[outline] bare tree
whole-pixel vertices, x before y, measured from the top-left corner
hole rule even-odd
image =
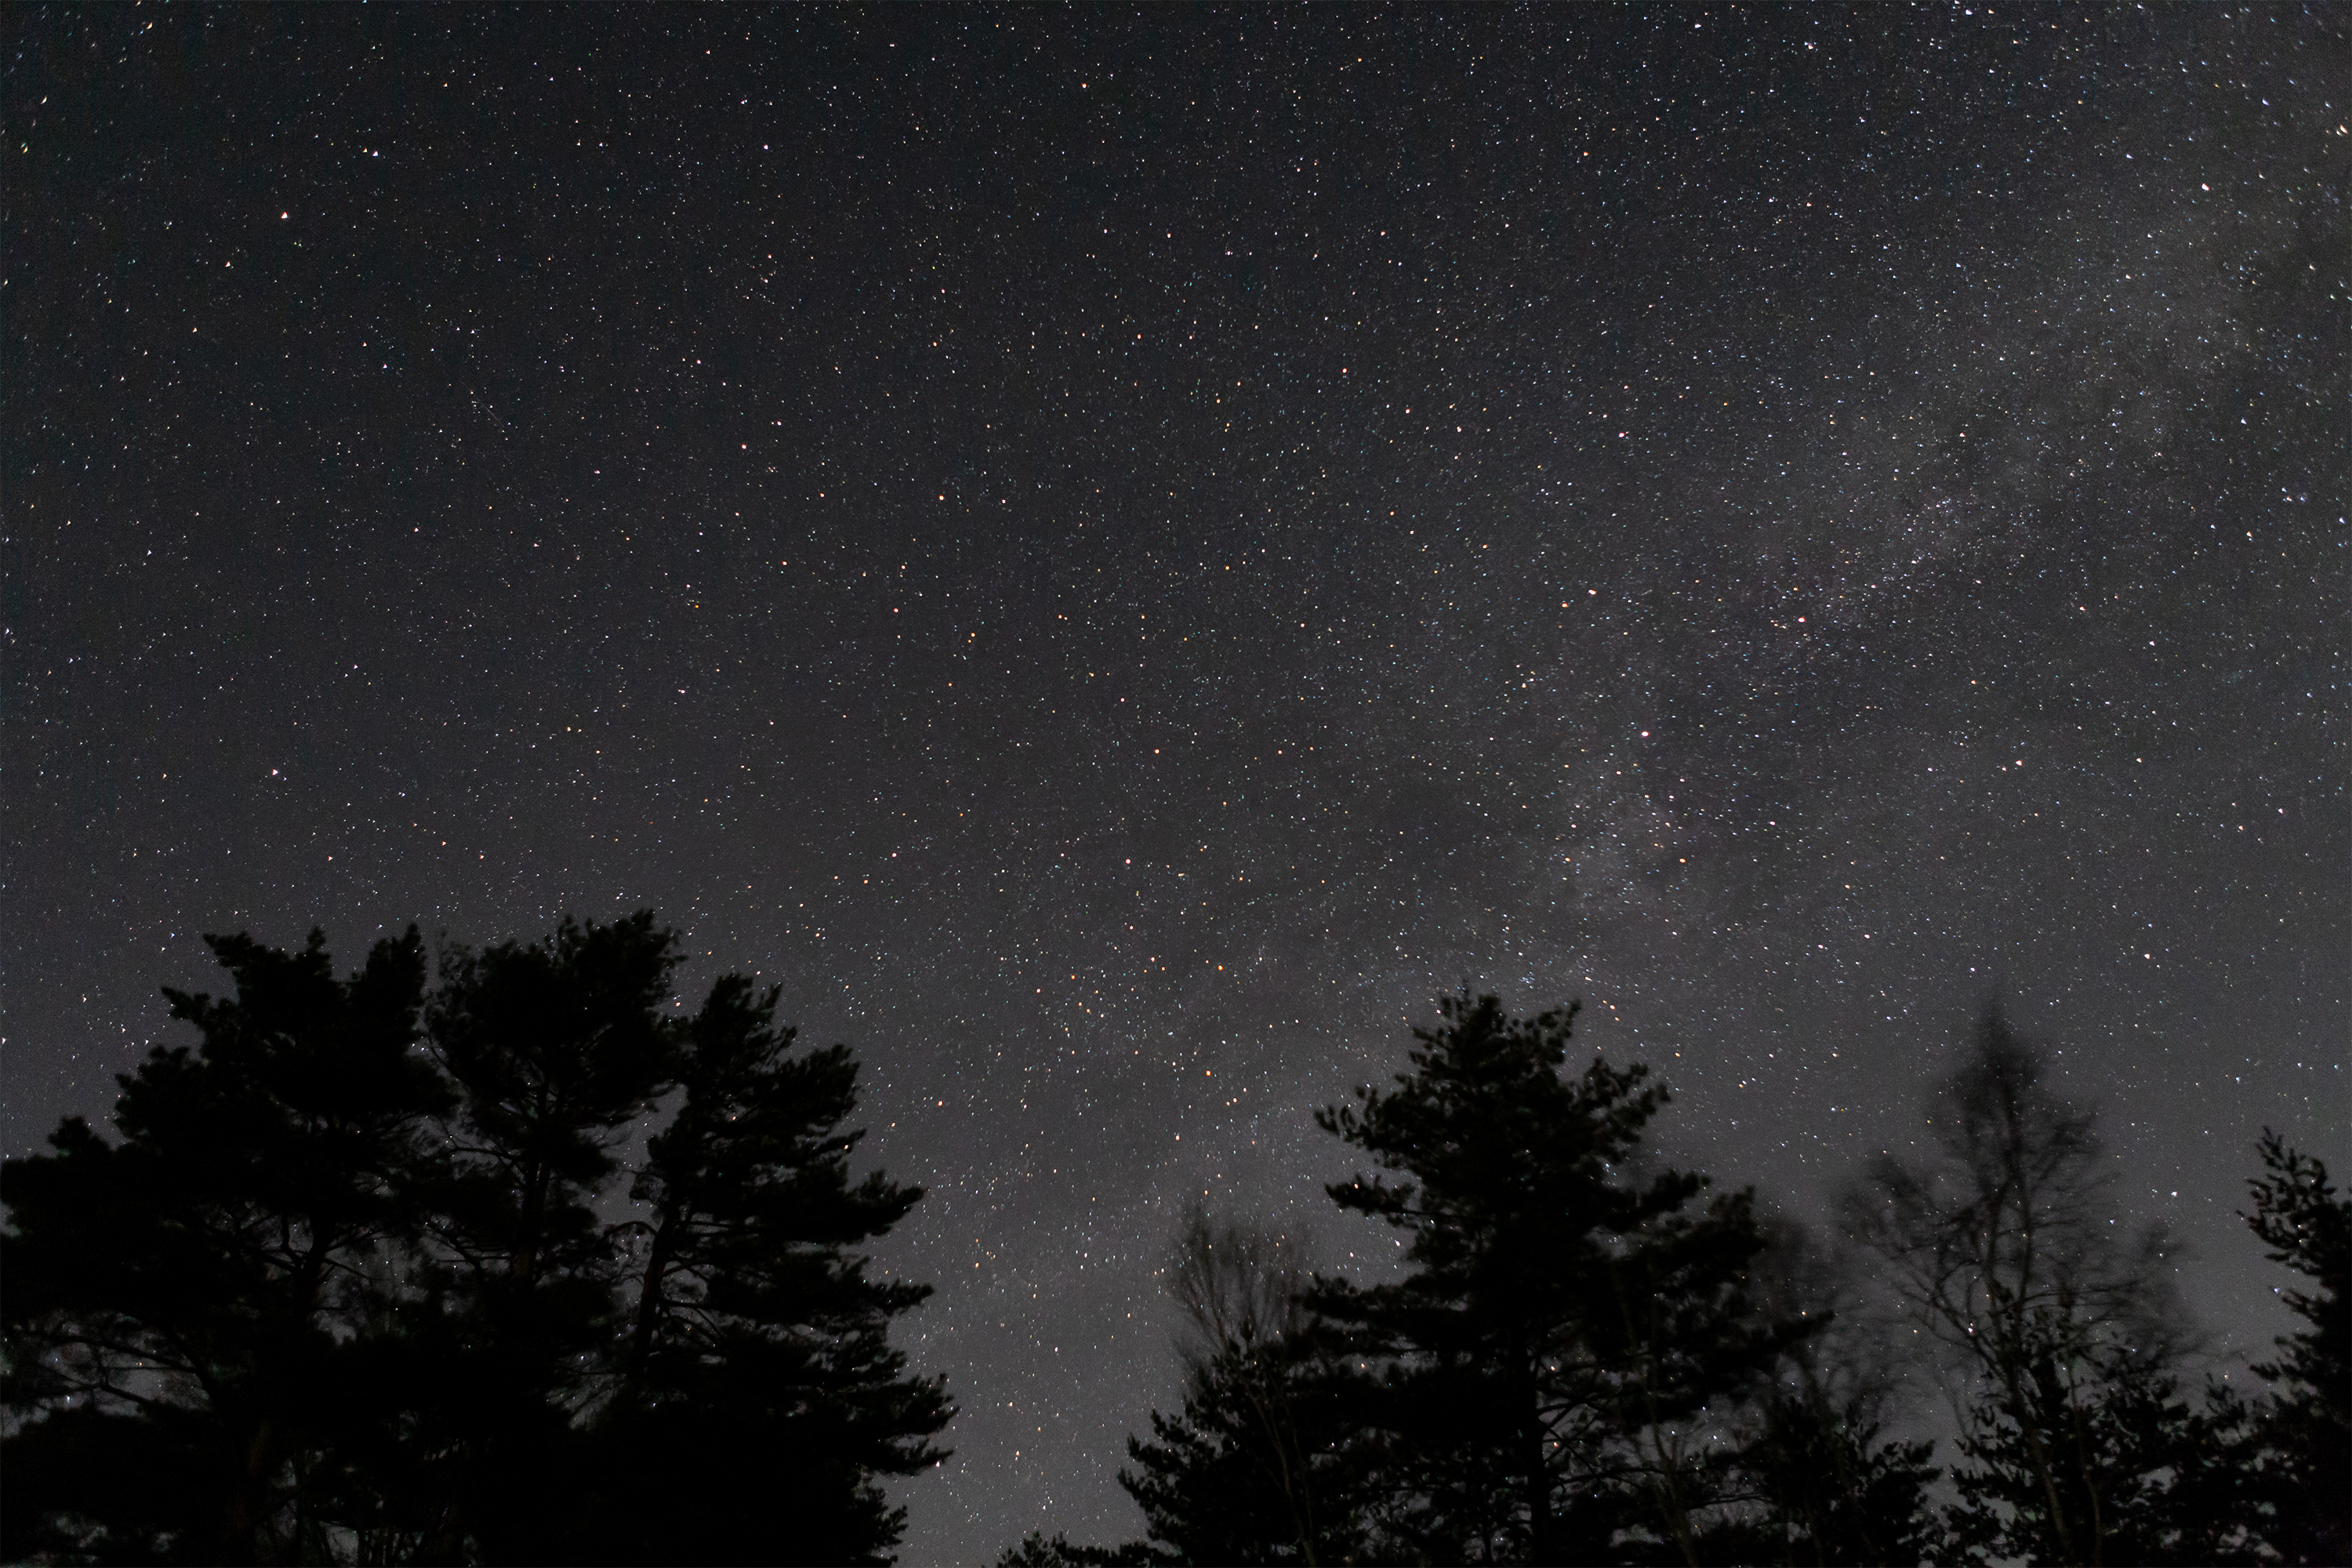
[[[1264,1346],[1295,1332],[1303,1319],[1298,1292],[1305,1282],[1299,1242],[1288,1235],[1213,1216],[1197,1201],[1186,1212],[1167,1271],[1168,1289],[1200,1342],[1182,1347],[1189,1365],[1219,1354],[1229,1345],[1245,1350]]]
[[[1979,1462],[1977,1492],[2001,1497],[2009,1538],[2034,1537],[2034,1555],[2066,1563],[2100,1563],[2111,1554],[2124,1502],[2146,1484],[2136,1456],[2103,1450],[2088,1435],[2112,1419],[2102,1411],[2125,1388],[2144,1398],[2190,1348],[2166,1274],[2172,1244],[2159,1227],[2125,1233],[2114,1206],[2095,1117],[2044,1087],[2042,1052],[2017,1034],[1996,1007],[1988,1011],[1968,1058],[1935,1097],[1930,1121],[1935,1155],[1917,1163],[1883,1152],[1844,1203],[1853,1237],[1885,1263],[1903,1313],[1940,1349],[1944,1371],[1958,1373],[1966,1453]]]
[[[1787,1345],[1776,1385],[1738,1415],[1739,1469],[1746,1482],[1748,1516],[1725,1521],[1710,1552],[1712,1560],[1877,1563],[1936,1559],[1941,1543],[1927,1491],[1938,1473],[1931,1460],[1934,1444],[1916,1434],[1888,1436],[1908,1369],[1900,1352],[1901,1327],[1873,1308],[1854,1250],[1784,1217],[1762,1225],[1768,1246],[1750,1267],[1750,1287],[1767,1317],[1809,1329]]]
[[[1260,1468],[1280,1493],[1306,1564],[1315,1565],[1317,1531],[1309,1459],[1294,1401],[1306,1315],[1299,1295],[1307,1280],[1299,1237],[1213,1215],[1197,1202],[1187,1209],[1168,1268],[1166,1282],[1191,1331],[1179,1342],[1195,1397],[1204,1407],[1217,1403],[1221,1394],[1238,1399],[1255,1440],[1249,1445]]]
[[[1830,1238],[1810,1226],[1777,1214],[1759,1222],[1768,1245],[1749,1267],[1750,1288],[1759,1309],[1773,1321],[1827,1323],[1827,1328],[1794,1340],[1787,1350],[1782,1382],[1822,1398],[1863,1411],[1874,1422],[1889,1417],[1907,1372],[1895,1327],[1873,1310],[1864,1262],[1843,1238]]]

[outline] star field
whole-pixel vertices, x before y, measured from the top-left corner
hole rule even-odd
[[[1465,984],[1528,1009],[1582,996],[1581,1038],[1662,1072],[1669,1152],[1808,1216],[1867,1153],[1915,1137],[1916,1095],[1990,994],[2058,1050],[2067,1092],[2101,1102],[2126,1204],[2189,1238],[2189,1291],[2231,1348],[2259,1348],[2283,1324],[2233,1215],[2263,1124],[2344,1167],[2347,1029],[2344,681],[2352,47],[2327,9],[1603,11],[100,11],[19,8],[8,16],[6,284],[5,1148],[25,1152],[172,1031],[157,987],[210,983],[201,931],[291,943],[320,924],[343,961],[410,921],[474,942],[653,906],[703,959],[779,982],[805,1037],[856,1048],[873,1158],[929,1191],[883,1260],[940,1290],[899,1337],[961,1401],[943,1469],[907,1488],[909,1563],[971,1561],[1038,1527],[1103,1540],[1135,1531],[1113,1472],[1177,1374],[1155,1269],[1188,1198],[1308,1227],[1325,1267],[1377,1271],[1391,1243],[1344,1226],[1320,1191],[1349,1166],[1310,1113],[1401,1064],[1408,1024]]]

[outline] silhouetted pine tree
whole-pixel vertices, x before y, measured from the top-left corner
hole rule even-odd
[[[1751,1394],[1802,1329],[1762,1322],[1747,1292],[1746,1268],[1763,1247],[1747,1193],[1704,1201],[1706,1177],[1668,1170],[1639,1182],[1627,1168],[1664,1096],[1639,1066],[1620,1070],[1596,1058],[1579,1074],[1564,1073],[1572,1009],[1515,1019],[1491,997],[1449,1000],[1441,1029],[1423,1031],[1393,1089],[1361,1089],[1359,1105],[1322,1112],[1320,1122],[1391,1173],[1330,1187],[1341,1207],[1383,1220],[1407,1235],[1408,1279],[1377,1287],[1319,1280],[1308,1300],[1379,1373],[1369,1417],[1378,1433],[1386,1554],[1438,1561],[1601,1562],[1658,1554],[1688,1559],[1726,1497],[1723,1481],[1730,1453],[1708,1423],[1709,1405]]]
[[[2247,1224],[2269,1248],[2271,1258],[2314,1280],[2316,1289],[2286,1291],[2285,1302],[2307,1326],[2278,1340],[2282,1356],[2252,1369],[2273,1385],[2272,1397],[2255,1409],[2251,1453],[2252,1485],[2263,1517],[2261,1534],[2279,1562],[2302,1564],[2352,1563],[2352,1201],[2336,1194],[2324,1163],[2288,1148],[2267,1129],[2260,1145],[2264,1173],[2249,1184],[2255,1205]]]
[[[853,1248],[901,1219],[920,1194],[877,1175],[848,1181],[855,1068],[845,1047],[793,1057],[767,995],[730,976],[683,1026],[663,1016],[677,942],[644,914],[607,926],[566,922],[549,942],[451,952],[427,1009],[419,940],[379,943],[361,973],[337,982],[319,938],[292,956],[237,938],[211,940],[238,984],[233,1003],[172,994],[174,1013],[203,1031],[198,1047],[155,1051],[122,1085],[116,1144],[68,1120],[45,1154],[1,1169],[8,1405],[21,1424],[6,1440],[0,1523],[6,1556],[192,1562],[848,1561],[877,1558],[900,1530],[874,1480],[929,1465],[949,1407],[939,1384],[908,1377],[885,1334],[927,1289],[867,1279]],[[601,1220],[626,1131],[680,1084],[684,1103],[637,1174],[653,1219],[635,1228]]]
[[[929,1442],[952,1414],[940,1383],[905,1376],[905,1357],[887,1343],[888,1322],[927,1299],[930,1287],[870,1279],[854,1248],[895,1226],[923,1194],[875,1173],[853,1184],[847,1167],[860,1133],[842,1129],[855,1107],[856,1064],[843,1046],[793,1055],[793,1032],[773,1025],[778,991],[757,994],[741,975],[723,977],[678,1035],[683,1103],[653,1140],[632,1194],[648,1207],[619,1392],[597,1426],[597,1464],[608,1489],[582,1555],[608,1562],[877,1563],[902,1532],[904,1510],[889,1508],[873,1479],[919,1472],[945,1456]],[[631,1506],[633,1498],[660,1497],[659,1510]]]
[[[1176,1554],[1139,1542],[1123,1543],[1111,1548],[1072,1543],[1063,1532],[1048,1536],[1043,1531],[1032,1531],[1018,1545],[1001,1551],[993,1568],[1181,1568],[1186,1560]]]
[[[12,1225],[0,1244],[8,1363],[7,1403],[26,1423],[5,1443],[5,1553],[13,1560],[41,1552],[128,1561],[289,1561],[323,1555],[341,1484],[337,1458],[362,1416],[340,1394],[374,1352],[376,1262],[419,1228],[414,1196],[429,1121],[449,1100],[433,1067],[413,1048],[425,969],[415,930],[376,945],[361,973],[339,982],[317,932],[299,953],[272,952],[241,936],[206,939],[236,984],[233,1001],[169,992],[173,1015],[201,1030],[198,1047],[157,1048],[121,1084],[113,1144],[74,1118],[51,1135],[52,1153],[6,1163],[0,1184]]]
[[[1152,1439],[1131,1438],[1119,1481],[1144,1511],[1150,1545],[1184,1563],[1328,1564],[1370,1560],[1372,1523],[1381,1500],[1373,1493],[1363,1388],[1317,1350],[1311,1329],[1247,1343],[1234,1341],[1190,1369],[1181,1414],[1151,1413]]]
[[[607,925],[564,921],[548,941],[447,951],[426,1018],[432,1047],[460,1094],[450,1134],[455,1169],[438,1196],[439,1279],[449,1314],[421,1331],[439,1352],[431,1383],[417,1389],[417,1423],[449,1460],[458,1499],[432,1550],[448,1556],[474,1551],[497,1561],[561,1561],[587,1504],[576,1419],[602,1392],[612,1370],[610,1345],[624,1325],[621,1270],[596,1204],[619,1168],[614,1152],[674,1079],[673,1046],[664,1016],[678,953],[675,937],[644,910]]]
[[[1696,1554],[1701,1562],[1825,1565],[1907,1563],[1932,1558],[1941,1538],[1927,1492],[1937,1476],[1930,1441],[1881,1441],[1883,1426],[1861,1399],[1835,1400],[1816,1382],[1776,1391],[1760,1405],[1759,1431],[1738,1455],[1738,1469],[1759,1511],[1739,1511],[1703,1535]]]
[[[1004,1568],[1086,1563],[1332,1563],[1367,1560],[1365,1448],[1360,1380],[1330,1357],[1331,1343],[1300,1301],[1301,1260],[1291,1238],[1267,1229],[1212,1219],[1197,1206],[1187,1215],[1164,1275],[1189,1329],[1178,1338],[1186,1374],[1180,1412],[1151,1412],[1151,1440],[1130,1436],[1118,1479],[1146,1516],[1148,1539],[1108,1548],[1072,1545],[1065,1537],[1034,1534],[1000,1560]]]
[[[2116,1564],[2208,1563],[2252,1560],[2242,1517],[2232,1511],[2183,1506],[2193,1499],[2214,1500],[2217,1462],[2226,1454],[2232,1429],[2226,1405],[2200,1410],[2180,1394],[2179,1381],[2161,1361],[2127,1345],[2087,1345],[2061,1311],[2035,1312],[2016,1330],[2009,1351],[2022,1366],[2014,1393],[2007,1384],[1991,1384],[1970,1410],[1958,1446],[1965,1463],[1954,1475],[1961,1506],[1948,1515],[1953,1540],[1970,1562],[2056,1561]],[[2062,1559],[2049,1555],[2053,1544],[2069,1539],[2081,1554]]]

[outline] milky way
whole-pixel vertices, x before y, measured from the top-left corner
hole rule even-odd
[[[2091,21],[2060,11],[1025,11],[10,12],[7,68],[6,1149],[110,1104],[113,1075],[172,1031],[156,988],[208,981],[199,931],[328,932],[343,959],[410,921],[473,942],[653,906],[700,958],[777,980],[808,1036],[858,1050],[873,1157],[930,1192],[882,1261],[940,1289],[899,1337],[960,1398],[951,1461],[908,1488],[910,1562],[971,1561],[1039,1526],[1106,1539],[1137,1528],[1112,1473],[1177,1376],[1155,1270],[1188,1198],[1310,1229],[1326,1267],[1379,1268],[1390,1243],[1343,1226],[1320,1194],[1348,1165],[1310,1112],[1400,1065],[1409,1026],[1464,985],[1530,1007],[1582,997],[1581,1037],[1668,1079],[1667,1149],[1808,1216],[1869,1152],[1916,1137],[1918,1091],[1990,996],[2055,1049],[2065,1091],[2102,1104],[2122,1202],[2189,1238],[2189,1295],[2238,1350],[2278,1331],[2257,1249],[2231,1218],[2262,1125],[2347,1163],[2344,686],[2352,65],[2342,12],[2199,7]]]

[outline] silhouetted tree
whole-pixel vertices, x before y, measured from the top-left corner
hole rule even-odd
[[[201,1044],[155,1052],[123,1084],[112,1144],[76,1119],[59,1127],[48,1153],[0,1169],[9,1408],[0,1522],[6,1555],[120,1561],[874,1561],[897,1540],[902,1521],[874,1483],[933,1463],[949,1408],[939,1383],[908,1377],[886,1330],[927,1288],[870,1279],[853,1248],[899,1221],[921,1194],[877,1174],[849,1180],[855,1068],[845,1047],[796,1055],[772,1019],[777,998],[730,975],[690,1021],[665,1017],[677,941],[643,914],[608,926],[566,922],[548,942],[450,952],[428,1006],[418,938],[379,943],[360,974],[337,982],[320,938],[291,956],[239,938],[208,939],[238,984],[234,1002],[169,993]],[[646,1222],[614,1226],[602,1219],[628,1130],[674,1088],[683,1100],[635,1175]]]
[[[1345,1489],[1331,1485],[1334,1457],[1317,1454],[1318,1424],[1332,1392],[1295,1346],[1279,1342],[1227,1351],[1191,1370],[1180,1415],[1151,1412],[1151,1439],[1130,1438],[1120,1481],[1144,1512],[1150,1541],[1179,1563],[1251,1564],[1348,1561],[1352,1546]],[[1268,1431],[1265,1410],[1269,1399],[1281,1405],[1278,1431]],[[1307,1504],[1317,1483],[1325,1483],[1319,1510]],[[1319,1474],[1303,1473],[1313,1460]]]
[[[1883,1440],[1884,1425],[1860,1400],[1836,1400],[1819,1384],[1776,1390],[1760,1402],[1758,1430],[1738,1451],[1739,1476],[1753,1486],[1756,1512],[1737,1511],[1703,1535],[1696,1555],[1706,1562],[1829,1565],[1916,1563],[1931,1556],[1941,1538],[1927,1492],[1938,1472],[1929,1462],[1933,1442]]]
[[[2054,1310],[2032,1315],[2014,1329],[2010,1352],[2023,1368],[2015,1393],[1996,1382],[1970,1407],[1958,1448],[1969,1463],[1955,1477],[1961,1506],[1948,1516],[1954,1541],[1972,1562],[2061,1561],[2045,1555],[2064,1521],[2081,1555],[2062,1561],[2098,1563],[2207,1563],[2253,1560],[2245,1519],[2234,1511],[2185,1507],[2191,1499],[2219,1500],[2215,1483],[2231,1480],[2219,1467],[2236,1429],[2228,1403],[2204,1409],[2191,1404],[2162,1360],[2130,1345],[2090,1342]]]
[[[1968,1380],[1960,1451],[1972,1464],[1954,1477],[1964,1503],[1950,1521],[1966,1551],[1979,1561],[2005,1557],[2065,1564],[2157,1560],[2170,1554],[2159,1494],[2192,1435],[2173,1373],[2185,1345],[2162,1271],[2170,1243],[2155,1228],[2119,1242],[2094,1118],[2042,1086],[2042,1057],[1994,1010],[1987,1012],[1969,1055],[1942,1089],[1930,1119],[1939,1158],[1921,1167],[1882,1154],[1846,1205],[1857,1237],[1887,1263],[1908,1311]]]
[[[1360,1089],[1358,1105],[1321,1112],[1320,1122],[1394,1175],[1364,1177],[1328,1189],[1342,1208],[1381,1219],[1408,1236],[1406,1279],[1373,1287],[1318,1279],[1308,1304],[1352,1335],[1351,1349],[1381,1371],[1370,1418],[1382,1434],[1385,1552],[1439,1561],[1598,1562],[1659,1552],[1694,1561],[1710,1515],[1723,1505],[1727,1446],[1710,1439],[1709,1407],[1757,1390],[1801,1327],[1764,1323],[1747,1292],[1746,1269],[1764,1246],[1747,1193],[1703,1201],[1706,1178],[1667,1169],[1640,1182],[1627,1169],[1665,1094],[1639,1066],[1618,1069],[1596,1058],[1580,1074],[1564,1074],[1572,1008],[1522,1020],[1507,1015],[1492,996],[1446,1002],[1441,1029],[1423,1031],[1393,1089]]]
[[[2243,1459],[2263,1520],[2259,1531],[2279,1562],[2302,1564],[2352,1563],[2352,1201],[2336,1194],[2324,1163],[2286,1147],[2275,1133],[2265,1130],[2260,1147],[2264,1173],[2249,1184],[2255,1206],[2246,1222],[2269,1249],[2270,1258],[2315,1281],[2315,1289],[2285,1291],[2286,1305],[2306,1326],[2277,1341],[2282,1356],[2252,1369],[2272,1385],[2272,1396],[2252,1414],[2253,1430]]]
[[[1301,1300],[1301,1261],[1292,1238],[1265,1229],[1214,1220],[1197,1207],[1188,1213],[1167,1271],[1169,1288],[1189,1327],[1181,1343],[1187,1373],[1182,1407],[1175,1416],[1153,1411],[1151,1441],[1131,1438],[1120,1481],[1145,1513],[1151,1544],[1186,1562],[1325,1563],[1359,1560],[1366,1550],[1362,1389]]]
[[[1698,1554],[1709,1562],[1830,1564],[1912,1563],[1937,1558],[1944,1541],[1927,1490],[1939,1472],[1929,1462],[1933,1442],[1890,1440],[1884,1436],[1900,1382],[1880,1328],[1854,1298],[1845,1255],[1825,1252],[1810,1232],[1785,1221],[1767,1228],[1769,1245],[1752,1270],[1753,1289],[1769,1316],[1826,1325],[1788,1346],[1778,1384],[1742,1416],[1743,1441],[1734,1468],[1748,1507],[1727,1511],[1702,1539]]]
[[[453,1170],[437,1204],[441,1273],[450,1313],[425,1330],[436,1352],[416,1394],[417,1421],[450,1461],[458,1500],[432,1550],[446,1555],[472,1550],[499,1561],[561,1560],[587,1503],[577,1419],[610,1383],[610,1341],[625,1330],[621,1272],[596,1204],[619,1169],[614,1152],[674,1079],[674,1047],[664,1014],[678,954],[675,937],[645,910],[605,925],[565,920],[548,941],[447,949],[425,1018],[433,1050],[460,1095],[450,1135]]]
[[[678,955],[676,938],[644,910],[606,926],[565,920],[546,942],[500,942],[477,952],[455,947],[444,954],[442,983],[426,1014],[434,1049],[462,1094],[457,1144],[470,1183],[449,1232],[459,1254],[480,1273],[528,1286],[551,1275],[596,1273],[604,1249],[593,1200],[615,1168],[613,1151],[672,1079],[673,1051],[662,1015]]]
[[[74,1118],[50,1137],[51,1153],[6,1163],[0,1183],[12,1224],[0,1242],[11,1409],[31,1419],[6,1441],[5,1554],[60,1553],[121,1560],[239,1561],[306,1559],[325,1552],[334,1458],[355,1417],[336,1390],[369,1355],[373,1258],[419,1227],[413,1199],[428,1121],[446,1109],[449,1094],[414,1045],[425,970],[415,930],[377,944],[360,973],[337,981],[319,933],[297,954],[270,951],[241,936],[205,939],[236,984],[233,1001],[168,991],[173,1016],[198,1027],[201,1045],[154,1050],[121,1084],[113,1144]]]
[[[1172,1552],[1138,1542],[1108,1548],[1071,1543],[1065,1534],[1058,1532],[1050,1537],[1033,1530],[1018,1545],[1001,1551],[993,1568],[1180,1568],[1187,1560]]]
[[[1170,1292],[1189,1323],[1187,1409],[1182,1423],[1155,1423],[1159,1444],[1129,1446],[1136,1468],[1121,1479],[1154,1522],[1171,1523],[1191,1511],[1176,1504],[1183,1490],[1202,1491],[1195,1468],[1170,1464],[1177,1455],[1213,1451],[1208,1469],[1239,1457],[1253,1475],[1205,1488],[1219,1515],[1218,1534],[1233,1547],[1218,1552],[1186,1546],[1192,1556],[1317,1563],[1343,1556],[1354,1545],[1334,1452],[1344,1446],[1330,1419],[1344,1398],[1316,1353],[1299,1292],[1304,1281],[1298,1249],[1291,1237],[1268,1229],[1215,1221],[1198,1205],[1189,1210],[1167,1275]],[[1257,1506],[1234,1507],[1246,1496]]]
[[[2160,1230],[2120,1231],[2092,1117],[2043,1087],[2042,1054],[1992,1010],[1931,1108],[1936,1157],[1916,1164],[1882,1156],[1845,1201],[1853,1233],[1886,1268],[1895,1316],[1846,1312],[1845,1269],[1785,1226],[1767,1243],[1746,1194],[1702,1204],[1705,1178],[1668,1170],[1637,1180],[1643,1131],[1665,1099],[1638,1068],[1564,1073],[1570,1011],[1514,1019],[1490,997],[1447,1002],[1442,1028],[1417,1032],[1410,1072],[1319,1119],[1388,1173],[1329,1188],[1336,1202],[1406,1232],[1408,1277],[1388,1285],[1297,1279],[1297,1263],[1269,1236],[1191,1215],[1170,1279],[1193,1331],[1181,1411],[1154,1414],[1120,1478],[1150,1521],[1148,1541],[1096,1548],[1033,1534],[999,1568],[1207,1563],[1608,1561],[1637,1563],[2342,1563],[2352,1521],[2352,1328],[2346,1320],[2352,1213],[2319,1163],[2265,1135],[2250,1224],[2279,1260],[2317,1282],[2285,1298],[2305,1323],[2258,1372],[2274,1393],[2252,1400],[2215,1381],[2195,1400],[2181,1389],[2189,1337],[2168,1286],[2170,1244]],[[1890,1346],[1923,1336],[1959,1378],[1958,1506],[1931,1507],[1932,1443],[1887,1436],[1900,1376]]]
[[[917,1473],[945,1456],[929,1442],[952,1414],[940,1383],[905,1376],[905,1357],[887,1343],[888,1322],[927,1299],[930,1287],[867,1278],[866,1259],[849,1250],[890,1230],[923,1195],[877,1173],[852,1183],[848,1160],[862,1134],[842,1128],[855,1108],[856,1065],[843,1046],[793,1055],[793,1031],[773,1024],[779,993],[725,976],[679,1034],[683,1103],[653,1140],[632,1194],[649,1208],[619,1394],[599,1426],[599,1463],[611,1484],[584,1555],[610,1562],[874,1563],[901,1534],[905,1510],[888,1506],[873,1478]],[[646,1493],[664,1499],[658,1511],[632,1505]]]
[[[1111,1547],[1075,1546],[1064,1537],[1034,1534],[1000,1559],[1003,1565],[1155,1563],[1314,1563],[1364,1560],[1358,1383],[1328,1354],[1329,1347],[1300,1300],[1301,1263],[1294,1238],[1267,1229],[1214,1219],[1198,1205],[1187,1212],[1164,1274],[1186,1325],[1177,1340],[1186,1378],[1179,1413],[1151,1412],[1152,1438],[1130,1437],[1119,1481],[1145,1514],[1149,1539]]]

